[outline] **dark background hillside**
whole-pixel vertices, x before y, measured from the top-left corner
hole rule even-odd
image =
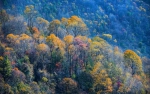
[[[145,3],[150,4],[150,0],[143,0]]]
[[[140,51],[141,53],[150,56],[146,53],[150,53],[150,23],[150,5],[149,7],[150,1],[148,0],[97,0],[82,0],[84,1],[78,0],[29,0],[25,1],[15,0],[1,0],[1,6],[3,6],[3,8],[7,9],[8,12],[14,15],[16,15],[23,14],[25,6],[30,4],[35,6],[35,10],[39,11],[37,16],[38,16],[42,17],[49,21],[53,19],[59,19],[63,17],[67,18],[73,15],[76,15],[81,17],[87,25],[88,26],[91,33],[91,37],[96,35],[101,36],[105,33],[107,34],[111,34],[114,38],[112,40],[108,40],[111,44],[116,45],[118,45],[123,48],[123,50],[127,49],[128,48],[132,49],[136,51]],[[117,42],[112,41],[117,39]],[[12,6],[13,5],[16,7],[12,8]]]

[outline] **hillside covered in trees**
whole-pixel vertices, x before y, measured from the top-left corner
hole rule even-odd
[[[25,0],[0,0],[0,94],[150,94],[150,6],[148,0],[75,0]]]

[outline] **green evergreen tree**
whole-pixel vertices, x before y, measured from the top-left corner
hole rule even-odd
[[[2,74],[4,78],[4,80],[7,80],[5,79],[11,75],[11,64],[8,58],[8,56],[4,56],[4,58],[1,58],[0,61],[0,74]]]

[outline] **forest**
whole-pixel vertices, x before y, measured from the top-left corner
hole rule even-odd
[[[5,0],[0,0],[0,94],[150,94],[150,2],[146,0],[76,0]]]

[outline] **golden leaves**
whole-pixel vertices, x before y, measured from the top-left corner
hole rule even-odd
[[[124,53],[125,65],[132,68],[133,67],[137,67],[133,69],[133,73],[134,71],[136,75],[137,74],[141,75],[143,73],[142,64],[142,60],[141,59],[134,51],[130,50],[126,50]]]
[[[47,48],[49,48],[46,44],[42,43],[43,44],[39,44],[37,47],[37,50],[45,52],[49,49]]]
[[[61,24],[62,23],[58,20],[56,19],[51,22],[50,23],[48,29],[50,32],[51,35],[53,33],[56,34],[57,37],[58,35],[58,29]]]
[[[58,20],[56,19],[51,22],[50,23],[50,27],[54,28],[58,28],[58,26],[62,23]]]
[[[61,24],[59,20],[55,19],[57,20],[53,20],[53,23],[57,25],[60,25]]]
[[[54,41],[56,37],[55,34],[50,34],[50,36],[47,36],[46,41],[49,42],[53,42],[53,39]]]
[[[50,23],[48,21],[40,17],[37,17],[37,20],[39,24],[44,24],[48,25]]]
[[[5,51],[13,51],[15,49],[8,47],[7,48],[6,46]]]
[[[136,63],[142,65],[142,63],[141,59],[134,51],[130,50],[126,50],[124,53],[124,58],[126,59],[130,59],[134,61]]]
[[[92,71],[91,72],[92,75],[94,79],[94,88],[100,88],[101,86],[106,88],[106,92],[112,92],[112,80],[109,78],[107,73],[105,69],[103,69],[101,63],[99,62],[97,63],[96,63]],[[101,91],[102,90],[98,90],[97,93],[100,93]]]
[[[19,38],[20,42],[22,40],[31,40],[32,38],[26,34],[21,34]]]
[[[100,64],[102,63],[98,62],[94,65],[93,71],[92,69],[91,74],[93,75],[97,74],[97,73],[102,65]]]
[[[112,39],[112,35],[110,34],[105,34],[101,35],[111,40]]]
[[[65,49],[65,44],[62,40],[55,36],[55,34],[49,34],[51,35],[47,37],[46,40],[48,43],[53,44],[54,48],[59,48],[62,54],[66,53],[65,52],[64,47]]]
[[[105,57],[103,55],[100,55],[96,56],[95,62],[96,61],[103,61],[101,60]]]
[[[3,61],[4,58],[1,56],[0,57],[0,61]]]
[[[106,85],[105,83],[107,90],[105,91],[109,92],[112,92],[113,90],[112,84],[112,80],[110,78],[106,78]]]
[[[70,85],[75,85],[73,86],[77,87],[77,83],[73,80],[70,78],[64,78],[62,82],[65,84]]]
[[[69,45],[68,49],[70,54],[72,52],[75,51],[75,46],[73,45]]]
[[[21,40],[22,41],[28,41],[32,39],[31,37],[26,34],[16,35],[12,34],[8,34],[6,37],[7,40],[12,43],[19,44]]]
[[[34,8],[34,6],[32,5],[28,5],[30,6],[26,6],[24,12],[25,13],[31,13]]]
[[[66,18],[62,18],[61,21],[62,24],[66,26],[68,23],[68,19]]]
[[[77,16],[72,16],[72,17],[68,19],[68,21],[67,28],[71,29],[75,29],[73,30],[76,37],[78,35],[82,33],[79,32],[83,32],[88,30],[86,25],[82,20],[82,19]]]
[[[73,42],[73,38],[75,38],[71,35],[68,35],[64,37],[64,40],[67,45],[71,44]]]

